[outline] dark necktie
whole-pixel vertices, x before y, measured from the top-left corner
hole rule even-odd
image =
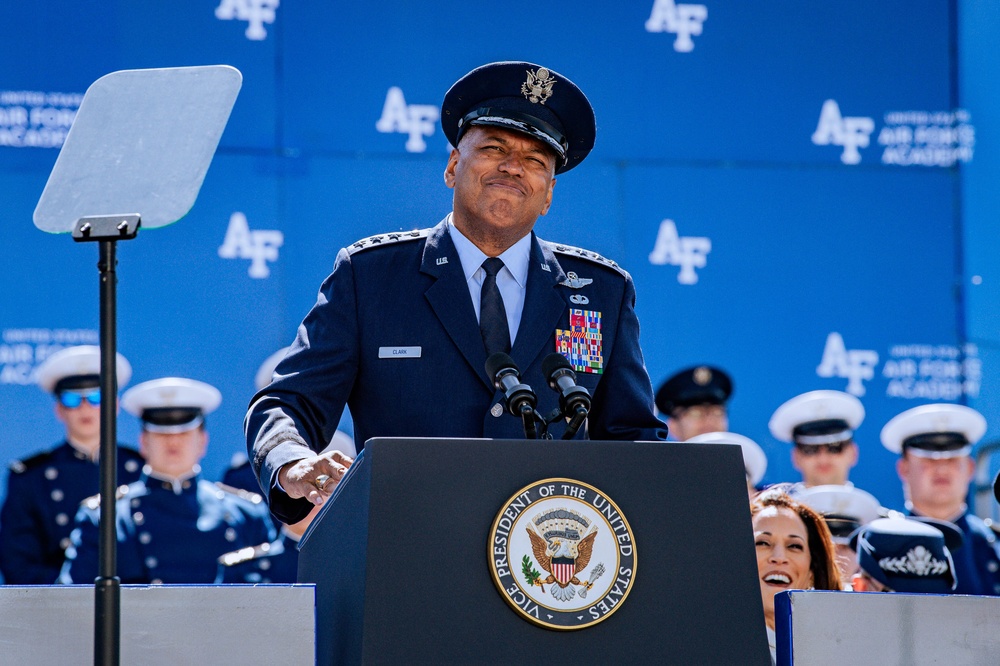
[[[485,260],[482,265],[486,275],[481,288],[480,327],[487,357],[497,352],[510,353],[510,336],[506,312],[502,297],[496,283],[496,276],[505,265],[500,258],[492,257]]]

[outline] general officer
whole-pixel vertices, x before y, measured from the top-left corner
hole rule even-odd
[[[99,491],[100,470],[98,457],[100,448],[100,352],[97,346],[75,346],[58,351],[41,364],[37,371],[37,382],[41,388],[55,396],[55,417],[65,426],[65,440],[56,447],[11,463],[7,486],[7,495],[0,513],[0,568],[7,584],[52,584],[57,578],[73,526],[73,518],[81,501]],[[123,484],[138,480],[143,462],[138,450],[119,445],[117,452],[117,477]],[[119,387],[127,384],[131,376],[131,367],[122,354],[116,356],[116,374]]]
[[[199,463],[206,451],[208,439],[204,418],[222,402],[218,390],[207,384],[189,379],[170,377],[142,383],[123,394],[122,403],[125,410],[141,419],[140,447],[147,460],[141,479],[121,489],[117,503],[118,575],[123,583],[213,583],[217,574],[217,558],[227,551],[272,540],[275,536],[261,496],[231,489],[200,479]],[[59,581],[66,583],[88,583],[98,575],[99,496],[86,500],[77,515],[71,543]]]
[[[733,391],[733,384],[729,375],[719,368],[706,365],[700,365],[679,371],[666,380],[656,392],[655,403],[660,412],[667,417],[667,425],[671,436],[679,441],[688,441],[693,437],[707,433],[728,431],[728,420],[727,403]]]
[[[246,421],[249,452],[262,487],[269,488],[271,512],[286,522],[295,522],[328,496],[352,460],[343,454],[315,455],[330,441],[346,403],[351,407],[359,449],[372,436],[524,438],[521,420],[503,413],[503,396],[484,368],[488,356],[507,351],[520,370],[520,381],[535,388],[541,415],[558,408],[558,395],[547,388],[541,360],[560,351],[577,370],[577,381],[593,395],[588,422],[575,435],[598,439],[661,440],[666,429],[653,413],[652,389],[640,350],[633,281],[624,269],[593,252],[541,240],[532,231],[538,217],[549,212],[557,175],[576,167],[592,149],[597,129],[591,104],[576,85],[558,72],[527,62],[499,62],[478,67],[454,83],[442,102],[442,126],[453,147],[444,172],[445,185],[454,190],[452,212],[433,229],[377,235],[341,250],[313,308],[302,323],[292,349],[277,368],[274,382],[253,399]],[[549,431],[560,438],[566,425],[559,421]]]
[[[255,473],[245,450],[233,455],[229,466],[224,473],[222,483],[228,486],[242,489],[256,493],[262,491]],[[255,390],[259,391],[267,386],[271,381],[275,367],[286,354],[289,348],[285,347],[270,355],[260,366],[255,376]],[[352,458],[356,455],[356,451],[353,438],[350,434],[338,428],[326,451],[338,450]],[[341,420],[341,426],[350,425],[350,416],[345,413]]]
[[[969,510],[966,500],[976,466],[970,455],[972,448],[986,431],[986,420],[979,412],[964,405],[941,403],[919,406],[903,412],[889,421],[881,430],[881,440],[886,449],[901,455],[897,462],[897,473],[903,484],[907,508],[911,514],[953,523],[963,532],[964,544],[952,551],[957,579],[955,594],[1000,595],[1000,555],[993,531],[977,516]]]

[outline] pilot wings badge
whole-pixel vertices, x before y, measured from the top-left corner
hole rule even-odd
[[[502,507],[494,523],[489,544],[492,577],[505,601],[526,620],[553,629],[580,629],[601,622],[617,610],[632,588],[636,563],[635,547],[631,529],[615,504],[602,492],[592,486],[571,479],[549,478],[535,483],[521,490]]]
[[[542,68],[538,68],[534,73],[527,69],[527,78],[526,82],[522,83],[521,90],[522,94],[530,101],[534,103],[544,104],[552,94],[552,89],[556,80],[549,70]]]

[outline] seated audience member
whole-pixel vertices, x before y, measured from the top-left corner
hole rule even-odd
[[[886,513],[877,499],[870,494],[851,485],[823,485],[806,488],[798,487],[790,491],[795,499],[808,505],[822,516],[830,530],[837,554],[837,564],[846,583],[857,570],[857,557],[853,546],[852,537],[859,528],[879,518]]]
[[[938,527],[894,513],[891,517],[877,519],[860,529],[855,536],[859,571],[853,575],[853,590],[860,591],[949,594],[955,589],[957,580],[951,552],[944,532]],[[961,545],[961,531],[951,526],[954,538]]]
[[[217,389],[203,382],[173,377],[145,382],[127,391],[121,400],[124,409],[141,419],[140,449],[147,461],[140,480],[121,488],[117,504],[118,575],[123,583],[213,583],[217,576],[217,557],[232,549],[268,542],[275,536],[262,497],[201,480],[199,463],[205,454],[208,441],[204,416],[217,408],[222,399]],[[98,574],[99,497],[92,497],[81,506],[60,580],[65,583],[91,583]]]
[[[733,385],[729,376],[719,368],[703,365],[682,370],[669,378],[660,386],[655,395],[655,404],[660,413],[667,418],[668,433],[673,440],[686,441],[700,434],[728,430],[727,403],[733,390]]]
[[[224,473],[222,482],[226,485],[256,493],[260,493],[261,489],[248,457],[245,451],[240,451],[232,456],[229,468]],[[275,367],[284,357],[289,348],[285,347],[270,355],[259,368],[255,376],[255,387],[258,392],[270,384]],[[356,456],[356,451],[354,441],[350,434],[338,430],[332,439],[330,445],[330,450],[339,450],[352,458]],[[341,420],[341,427],[351,420],[346,407],[345,413]]]
[[[757,489],[763,478],[767,465],[766,455],[761,447],[748,437],[736,433],[726,432],[712,432],[698,435],[687,440],[688,443],[722,443],[739,445],[742,450],[747,482],[748,494],[751,500],[756,493]]]
[[[297,583],[298,543],[322,507],[318,505],[313,508],[305,519],[291,525],[282,524],[277,540],[226,553],[219,558],[219,572],[216,583]],[[354,450],[353,439],[345,433],[338,431],[334,434],[333,442],[323,453],[334,450]]]
[[[11,463],[6,495],[0,515],[0,569],[7,584],[53,584],[58,576],[73,527],[73,518],[82,500],[99,491],[100,469],[100,349],[96,346],[85,345],[65,348],[49,356],[37,369],[37,384],[55,398],[55,415],[65,428],[65,440],[55,447]],[[138,451],[119,444],[117,450],[117,479],[122,483],[129,483],[139,478],[143,461]],[[128,384],[132,368],[122,354],[116,356],[117,386]]]
[[[881,431],[881,440],[886,449],[901,455],[897,462],[897,472],[903,484],[907,509],[911,514],[954,523],[963,533],[965,545],[952,551],[957,580],[955,594],[1000,595],[1000,557],[994,533],[981,519],[969,510],[966,500],[975,469],[971,454],[972,447],[986,432],[986,420],[980,413],[963,405],[940,403],[919,406],[905,411],[891,419]]]
[[[769,428],[773,436],[782,441],[792,443],[792,464],[802,474],[802,484],[807,487],[819,485],[847,485],[850,469],[856,465],[858,460],[858,449],[853,437],[855,431],[863,421],[865,413],[862,403],[855,397],[844,392],[829,390],[817,390],[798,395],[781,405],[774,413],[769,422]]]
[[[842,590],[842,583],[829,530],[821,517],[807,505],[792,498],[782,486],[769,488],[757,494],[751,503],[751,511],[760,586],[764,610],[764,617],[772,659],[776,660],[775,619],[774,595],[787,590]]]

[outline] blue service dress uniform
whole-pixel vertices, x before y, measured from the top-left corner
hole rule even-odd
[[[954,594],[962,594],[996,596],[1000,595],[1000,555],[994,532],[975,514],[967,512],[952,523],[962,531],[964,539],[962,546],[951,551],[956,574],[957,583]]]
[[[11,464],[7,487],[7,495],[0,513],[0,568],[7,584],[53,584],[58,577],[73,526],[73,520],[81,502],[99,491],[100,466],[87,455],[65,441],[57,447]],[[137,450],[119,445],[117,455],[117,480],[124,484],[135,482],[140,476],[144,461]]]
[[[231,550],[271,541],[275,535],[261,496],[226,488],[194,476],[183,481],[168,481],[144,474],[141,479],[120,490],[116,508],[118,549],[117,574],[123,583],[149,584],[212,583],[217,579],[217,557]],[[77,514],[70,547],[60,578],[61,583],[90,583],[98,575],[99,513],[99,498],[95,496],[85,501]]]
[[[285,530],[281,530],[278,538],[274,541],[242,549],[228,553],[219,558],[219,571],[216,583],[233,584],[277,584],[297,582],[298,563],[298,540],[291,537]]]
[[[373,436],[418,437],[525,438],[521,420],[502,412],[502,396],[485,370],[486,354],[462,264],[450,236],[447,218],[432,229],[374,236],[339,251],[332,274],[323,282],[316,304],[299,327],[296,342],[277,368],[274,382],[256,395],[247,416],[248,452],[264,488],[271,488],[269,503],[273,514],[289,525],[305,517],[312,505],[304,499],[293,500],[273,487],[276,473],[283,464],[302,458],[302,444],[320,451],[332,437],[346,403],[351,408],[358,451]],[[634,310],[635,288],[628,272],[593,252],[540,240],[532,232],[528,275],[521,321],[510,354],[520,370],[521,381],[533,387],[538,397],[537,411],[545,416],[558,407],[558,394],[548,388],[541,360],[556,350],[573,359],[586,355],[593,367],[577,373],[577,381],[592,393],[592,405],[587,425],[576,434],[578,438],[614,440],[663,440],[666,426],[654,415],[652,389],[639,346],[639,324]],[[566,428],[561,420],[549,428],[558,439]]]

